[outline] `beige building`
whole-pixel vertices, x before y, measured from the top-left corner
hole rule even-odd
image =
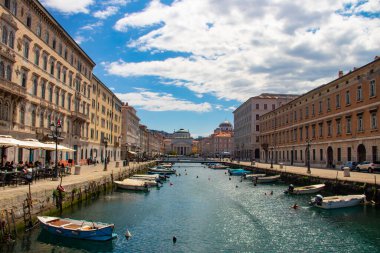
[[[233,156],[237,159],[245,160],[260,159],[260,145],[259,141],[260,127],[259,117],[264,114],[277,108],[291,101],[297,97],[296,95],[280,94],[269,94],[265,93],[258,96],[252,97],[241,105],[233,112],[234,116],[234,147]]]
[[[38,1],[19,1],[3,1],[0,8],[1,41],[0,46],[0,79],[1,107],[0,134],[8,134],[20,139],[27,138],[34,138],[44,141],[49,140],[48,135],[52,133],[49,128],[50,123],[56,122],[59,118],[62,122],[63,130],[61,143],[76,149],[75,154],[61,153],[59,158],[63,160],[73,158],[77,161],[84,158],[83,150],[87,148],[89,120],[89,112],[92,70],[95,64],[70,36],[45,9]],[[15,160],[27,160],[29,155],[21,149],[8,149],[8,158],[13,156]],[[32,160],[49,160],[53,157],[51,152],[35,152]]]
[[[218,128],[215,129],[213,134],[210,135],[210,154],[211,156],[221,158],[226,157],[230,157],[233,151],[234,146],[233,145],[233,128],[231,123],[227,121],[225,121],[220,124]]]
[[[280,107],[260,117],[260,126],[261,132],[260,141],[262,149],[261,154],[261,160],[266,161],[282,162],[287,164],[306,165],[309,153],[311,166],[320,167],[333,167],[348,161],[379,161],[379,154],[380,136],[378,122],[380,101],[379,97],[380,85],[380,58],[376,57],[373,61],[344,75],[340,70],[337,79],[316,88],[310,91],[287,104]],[[308,152],[308,144],[311,144]]]
[[[164,137],[160,134],[156,132],[150,131],[148,129],[148,156],[149,158],[153,158],[161,155],[165,152],[163,152],[164,142]]]
[[[167,154],[186,155],[190,155],[192,152],[193,143],[193,139],[191,136],[189,131],[184,129],[180,129],[176,131],[174,131],[174,132],[170,137],[166,139],[165,144],[165,150]]]
[[[122,111],[121,113],[122,103],[111,90],[94,75],[93,74],[92,83],[91,103],[90,112],[90,127],[89,150],[89,158],[103,162],[106,156],[111,161],[121,160],[121,144],[120,146],[122,131]],[[105,148],[107,143],[107,149]]]
[[[135,109],[127,103],[123,103],[122,110],[122,139],[121,143],[123,152],[122,159],[126,159],[127,154],[134,156],[137,155],[138,148],[140,147],[140,130],[139,126],[140,124],[140,120]]]
[[[141,157],[146,157],[148,156],[149,140],[149,134],[148,130],[146,126],[140,124],[139,127],[139,140],[138,155],[141,159]]]

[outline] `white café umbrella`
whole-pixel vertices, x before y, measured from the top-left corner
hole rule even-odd
[[[0,135],[0,147],[5,148],[17,146],[20,144],[20,141],[13,138],[12,136],[8,135]]]
[[[56,148],[56,144],[53,142],[47,142],[42,144],[46,145],[44,149],[49,150],[53,150],[53,152]],[[75,150],[64,146],[62,145],[57,145],[57,150],[59,151],[74,152]]]

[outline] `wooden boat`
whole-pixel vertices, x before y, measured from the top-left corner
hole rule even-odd
[[[113,232],[114,228],[114,224],[106,224],[104,223],[84,221],[46,216],[39,216],[37,217],[40,222],[43,229],[53,234],[61,236],[79,239],[93,240],[98,241],[104,241],[112,239],[118,236]]]
[[[242,176],[247,174],[251,174],[254,172],[242,169],[229,169],[229,171],[228,169],[229,175],[236,176]]]
[[[259,177],[253,178],[253,182],[260,183],[270,183],[275,182],[279,180],[281,176],[279,175],[275,175],[273,176],[269,176]]]
[[[122,181],[114,181],[114,182],[118,188],[127,190],[144,191],[149,191],[149,188],[147,184],[143,181],[132,179],[126,179]]]
[[[245,175],[244,178],[247,179],[252,179],[258,177],[264,177],[267,175],[265,174],[248,174],[250,175]]]
[[[295,187],[291,184],[288,189],[283,193],[296,194],[310,194],[318,192],[325,188],[325,184],[319,184],[306,186],[300,187]]]
[[[310,204],[316,207],[322,208],[325,209],[332,209],[348,207],[356,206],[365,201],[365,195],[341,195],[326,197],[321,196],[323,195],[316,195],[313,199],[312,197]]]

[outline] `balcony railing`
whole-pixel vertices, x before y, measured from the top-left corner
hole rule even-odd
[[[71,115],[74,119],[79,119],[84,121],[88,121],[89,120],[89,116],[84,114],[84,113],[79,112],[75,111],[73,111],[72,110]]]
[[[19,85],[15,83],[9,81],[5,79],[0,77],[0,89],[6,92],[22,98],[26,98],[26,88]]]

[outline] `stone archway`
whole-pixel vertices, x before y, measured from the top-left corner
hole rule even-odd
[[[358,145],[357,152],[357,160],[359,163],[365,161],[366,159],[366,149],[364,145],[363,144],[359,144],[361,145]]]
[[[331,146],[330,145],[327,149],[327,167],[332,168],[333,166],[333,150]]]

